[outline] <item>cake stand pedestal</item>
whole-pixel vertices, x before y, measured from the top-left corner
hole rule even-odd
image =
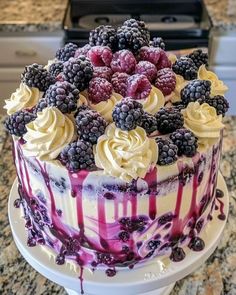
[[[25,222],[22,216],[21,210],[14,208],[13,203],[18,196],[17,187],[17,181],[15,181],[12,187],[10,194],[8,207],[9,219],[11,228],[15,242],[20,252],[30,265],[40,273],[52,281],[64,287],[69,295],[74,295],[81,294],[84,289],[84,294],[91,295],[118,295],[122,294],[127,295],[168,295],[171,291],[176,281],[181,279],[195,270],[211,255],[217,246],[226,222],[218,219],[219,211],[214,211],[213,220],[207,224],[200,236],[206,243],[203,251],[199,252],[194,252],[188,249],[186,251],[186,256],[184,260],[180,262],[171,262],[168,258],[160,259],[155,258],[132,270],[128,269],[118,270],[114,277],[107,277],[103,270],[97,270],[93,272],[87,268],[82,269],[73,267],[71,263],[66,263],[63,265],[57,265],[54,260],[55,254],[47,255],[43,246],[28,247],[26,243],[27,239],[25,228]],[[224,213],[228,215],[229,200],[227,188],[224,179],[219,172],[217,187],[224,191],[224,196],[221,200],[224,204]]]

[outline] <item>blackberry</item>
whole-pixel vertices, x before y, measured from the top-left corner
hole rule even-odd
[[[114,52],[116,50],[117,46],[116,29],[111,26],[107,26],[101,25],[90,32],[89,41],[90,46],[99,46],[99,45],[103,46],[107,46],[111,48]]]
[[[157,164],[162,166],[163,165],[168,165],[173,163],[177,161],[177,159],[178,147],[169,140],[167,139],[157,138],[156,141],[158,145],[158,159]]]
[[[76,110],[77,106],[77,101],[79,97],[79,90],[73,85],[68,82],[64,81],[65,82],[56,82],[53,86],[52,84],[46,92],[45,97],[45,98],[49,106],[54,106],[58,108],[62,113],[70,113]]]
[[[174,108],[170,108],[172,107],[168,108],[161,108],[155,115],[157,123],[157,128],[160,133],[165,134],[170,133],[182,127],[183,127],[184,122],[183,115],[179,111]]]
[[[204,100],[209,98],[210,97],[211,87],[211,82],[208,80],[200,80],[196,79],[188,83],[181,91],[181,98],[182,102],[186,105],[190,102],[194,102],[199,99],[200,99]]]
[[[58,49],[56,53],[56,58],[59,60],[64,62],[69,60],[72,57],[74,57],[75,53],[78,48],[77,44],[69,43],[67,44],[62,48]]]
[[[196,49],[198,50],[194,50],[191,54],[187,55],[188,58],[191,58],[197,68],[198,68],[203,64],[208,65],[208,54],[203,52],[201,49]]]
[[[21,81],[30,87],[35,87],[39,89],[39,90],[43,92],[47,90],[49,86],[55,82],[55,80],[51,74],[41,65],[34,63],[34,64],[27,66],[26,66],[24,71],[21,75]]]
[[[81,56],[78,58],[72,58],[68,61],[64,63],[63,74],[64,79],[77,87],[78,90],[81,91],[85,90],[88,86],[90,80],[92,79],[93,75],[93,68],[91,63],[85,56]]]
[[[19,136],[20,137],[26,133],[27,132],[26,125],[27,124],[34,120],[36,117],[36,115],[27,111],[18,111],[10,116],[6,119],[4,125],[11,135]]]
[[[38,114],[37,113],[42,111],[42,110],[48,106],[47,100],[45,98],[41,98],[38,102],[36,106],[35,106],[33,110],[34,114]]]
[[[141,122],[139,126],[143,128],[144,130],[145,128],[146,133],[149,135],[153,132],[157,130],[157,127],[156,118],[150,114],[149,114],[145,112],[142,116]]]
[[[96,144],[99,137],[104,134],[106,127],[106,120],[95,111],[90,110],[86,110],[78,113],[76,117],[75,117],[77,129],[77,132],[81,139],[88,141],[93,144]]]
[[[76,58],[80,57],[81,55],[86,56],[88,52],[91,48],[92,47],[88,44],[84,45],[84,46],[77,49],[74,56]]]
[[[229,108],[229,104],[227,100],[226,100],[224,96],[218,95],[211,98],[205,99],[206,100],[200,98],[199,103],[204,103],[204,102],[208,104],[216,109],[217,115],[222,115],[224,117]]]
[[[181,129],[179,129],[172,133],[170,136],[171,141],[178,147],[178,156],[180,156],[184,155],[188,157],[192,157],[196,154],[198,145],[197,144],[197,139],[191,131],[183,128]]]
[[[61,152],[59,157],[61,162],[66,166],[68,170],[72,172],[76,172],[84,169],[89,170],[93,169],[95,165],[94,160],[93,149],[92,144],[83,140],[79,140],[71,143],[66,146]]]
[[[172,68],[175,73],[180,75],[184,77],[185,80],[192,80],[197,78],[197,73],[198,69],[192,60],[193,59],[191,59],[187,57],[180,57],[172,66]]]
[[[52,77],[56,78],[63,70],[63,63],[60,61],[53,63],[49,68],[49,72],[52,76]]]
[[[149,44],[150,39],[150,35],[149,31],[146,26],[144,21],[133,19],[130,19],[126,20],[123,24],[123,26],[125,26],[133,28],[138,28],[142,34],[147,44]]]
[[[182,103],[184,102],[179,101],[171,104],[174,106],[172,107],[179,111],[181,111],[181,110],[186,108],[186,106]]]
[[[151,46],[156,47],[158,47],[164,50],[165,50],[165,44],[162,38],[160,37],[154,37],[152,41],[150,42],[151,44]]]
[[[136,128],[141,123],[143,112],[143,108],[142,104],[128,97],[126,97],[116,104],[113,110],[112,116],[114,122],[116,126],[117,127],[123,130],[129,131]]]

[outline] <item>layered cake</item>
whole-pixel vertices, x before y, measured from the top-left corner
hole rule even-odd
[[[27,66],[22,74],[20,86],[6,102],[5,107],[9,116],[4,124],[13,138],[13,149],[18,181],[19,198],[14,205],[23,209],[28,246],[44,245],[45,254],[53,251],[57,265],[69,261],[92,269],[103,268],[110,277],[127,267],[139,266],[152,259],[167,257],[176,262],[184,259],[186,246],[195,252],[204,249],[204,242],[199,236],[205,225],[211,221],[216,199],[221,197],[222,192],[216,188],[221,149],[223,125],[221,121],[229,106],[224,96],[227,88],[208,67],[208,55],[199,49],[179,58],[165,52],[165,44],[161,38],[154,38],[151,42],[149,33],[143,22],[131,19],[116,29],[110,26],[101,26],[91,31],[88,44],[81,48],[71,42],[57,51],[54,59],[50,60],[46,66],[35,64]],[[225,218],[222,205],[219,219]]]

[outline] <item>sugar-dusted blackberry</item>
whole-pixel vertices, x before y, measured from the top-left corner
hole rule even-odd
[[[165,45],[164,40],[160,37],[154,37],[152,41],[150,42],[151,44],[151,46],[156,47],[158,47],[164,50],[165,50]]]
[[[184,121],[183,116],[181,113],[181,112],[174,108],[170,107],[171,108],[161,108],[155,115],[157,123],[157,128],[160,133],[165,134],[170,133],[178,129],[183,127]]]
[[[53,85],[50,86],[46,92],[45,97],[46,100],[48,105],[57,107],[62,113],[70,113],[76,110],[77,106],[77,101],[79,98],[79,91],[75,86],[68,82],[67,81],[61,82],[58,81]]]
[[[89,41],[90,46],[97,46],[101,45],[102,46],[106,46],[110,47],[113,51],[115,51],[117,47],[117,43],[116,32],[115,28],[111,26],[106,25],[108,26],[101,25],[90,32]]]
[[[193,102],[199,99],[205,100],[206,99],[210,97],[211,87],[211,82],[208,80],[200,80],[196,79],[188,83],[181,91],[181,98],[182,102],[186,105],[191,102]]]
[[[56,57],[57,59],[62,61],[64,62],[68,60],[72,57],[74,57],[75,53],[78,48],[79,47],[75,44],[73,43],[69,43],[67,44],[62,48],[58,49],[56,53]]]
[[[5,127],[11,135],[19,136],[20,137],[24,135],[27,132],[26,125],[27,124],[34,120],[36,117],[37,116],[33,113],[26,111],[19,111],[6,118],[4,123]]]
[[[81,91],[85,90],[88,86],[90,80],[92,79],[93,75],[93,68],[91,63],[85,56],[81,56],[78,58],[72,58],[68,61],[64,63],[63,74],[64,79],[77,87],[78,90]]]
[[[137,74],[130,76],[127,81],[127,96],[129,96],[133,98],[134,99],[143,99],[147,98],[151,91],[152,87],[150,82],[146,76],[142,74]]]
[[[202,99],[198,100],[200,104],[201,103],[208,103],[208,104],[216,109],[217,115],[222,115],[224,117],[229,108],[229,103],[224,96],[218,95],[211,98],[206,99]]]
[[[126,97],[116,104],[113,110],[112,116],[114,122],[116,126],[117,127],[123,130],[129,131],[136,128],[141,123],[143,112],[143,108],[142,104],[136,101],[129,97]]]
[[[123,24],[123,26],[125,26],[133,28],[138,28],[142,34],[147,44],[149,44],[150,40],[150,34],[148,28],[146,26],[144,21],[140,20],[133,19],[130,19],[126,20]]]
[[[191,58],[197,68],[198,68],[203,64],[208,65],[208,53],[203,52],[201,49],[196,49],[198,50],[195,50],[186,57]]]
[[[149,135],[153,132],[157,130],[157,125],[155,116],[152,115],[148,113],[144,112],[143,116],[142,117],[141,122],[139,126],[143,128],[144,130],[145,128],[146,133]]]
[[[181,128],[172,133],[170,136],[171,141],[178,147],[178,156],[180,156],[184,155],[188,157],[192,157],[196,154],[198,145],[197,144],[197,139],[191,131],[184,128]]]
[[[57,62],[56,62],[50,65],[49,69],[49,73],[55,78],[61,73],[62,73],[63,69],[63,62],[59,61]]]
[[[126,96],[127,88],[127,81],[130,76],[126,73],[121,73],[117,72],[112,75],[111,82],[115,92],[116,92],[120,94],[124,97]]]
[[[197,73],[198,69],[192,60],[193,59],[191,59],[187,57],[180,57],[172,66],[173,71],[177,74],[183,76],[185,80],[192,80],[197,78]]]
[[[157,164],[162,166],[163,165],[168,165],[173,163],[177,161],[178,156],[177,155],[178,151],[178,147],[169,140],[167,139],[160,138],[156,138],[156,141],[158,145],[158,159]]]
[[[34,64],[27,66],[26,66],[24,71],[21,75],[21,81],[30,87],[35,87],[39,89],[39,90],[43,92],[47,90],[49,86],[55,82],[55,80],[51,74],[41,65],[34,63]]]
[[[181,101],[177,101],[179,102],[172,103],[173,107],[179,111],[181,111],[181,110],[186,108],[186,105]]]
[[[74,172],[85,169],[86,170],[90,170],[94,168],[95,167],[93,149],[92,144],[83,140],[77,140],[67,145],[62,151],[59,156],[60,161],[66,166],[69,171]]]
[[[107,125],[105,120],[100,114],[95,111],[91,110],[86,110],[78,113],[75,118],[76,122],[77,132],[80,138],[91,143],[92,144],[96,144],[99,137],[104,134],[106,126]]]
[[[34,114],[38,114],[37,113],[42,111],[42,110],[48,106],[48,103],[46,99],[45,98],[41,98],[38,102],[36,106],[35,106],[33,110]]]

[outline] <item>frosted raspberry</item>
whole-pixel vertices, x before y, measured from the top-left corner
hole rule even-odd
[[[171,68],[171,61],[169,60],[167,55],[165,51],[161,49],[160,56],[158,63],[156,64],[157,70],[159,70],[165,68]]]
[[[102,101],[105,101],[109,99],[112,93],[112,86],[110,82],[103,78],[94,78],[89,82],[88,93],[88,98],[91,102],[96,104]]]
[[[127,81],[130,76],[126,73],[122,73],[116,72],[118,73],[114,73],[111,79],[111,82],[115,92],[119,93],[120,94],[124,97],[126,96],[127,88]]]
[[[127,81],[127,96],[133,97],[135,99],[143,99],[147,97],[150,93],[151,89],[151,84],[145,75],[144,75],[137,74],[130,76]]]
[[[88,52],[91,48],[92,47],[88,44],[84,45],[84,46],[77,49],[74,56],[76,58],[81,56],[82,55],[86,56]]]
[[[110,65],[113,72],[124,72],[128,74],[130,74],[134,72],[136,64],[136,60],[134,56],[131,51],[127,50],[124,49],[124,50],[119,51],[114,54]]]
[[[144,61],[148,61],[155,65],[157,65],[158,62],[161,56],[162,49],[153,47],[149,47],[145,46],[141,48],[139,52],[138,59]]]
[[[142,74],[146,76],[151,83],[154,79],[155,79],[157,74],[157,70],[155,65],[148,61],[141,61],[136,65],[135,72],[137,74]]]
[[[110,48],[105,46],[94,46],[88,51],[87,56],[90,60],[94,67],[95,66],[109,66],[111,62],[112,58],[112,52]]]
[[[104,66],[102,67],[94,67],[93,78],[99,77],[102,78],[107,79],[105,80],[110,81],[112,76],[113,72],[109,67]]]
[[[176,83],[176,78],[174,73],[171,69],[167,68],[166,68],[159,70],[157,73],[157,78],[155,82],[155,86],[162,91],[163,95],[168,95],[175,89]]]

